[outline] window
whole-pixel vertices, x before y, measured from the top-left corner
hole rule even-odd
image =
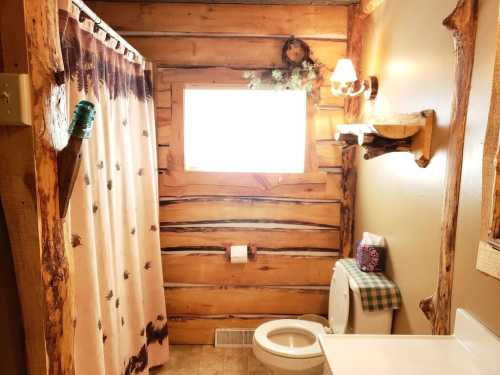
[[[184,155],[185,171],[271,173],[304,173],[307,113],[307,100],[305,91],[279,90],[252,90],[244,88],[209,88],[193,87],[184,89]]]

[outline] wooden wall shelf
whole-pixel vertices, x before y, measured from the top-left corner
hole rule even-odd
[[[435,112],[432,110],[427,110],[414,114],[402,115],[382,121],[375,121],[371,124],[345,124],[336,126],[336,139],[344,142],[349,145],[358,144],[362,146],[365,150],[364,160],[368,160],[387,153],[394,152],[410,152],[414,154],[417,165],[423,168],[427,166],[431,157],[432,132],[435,122]]]

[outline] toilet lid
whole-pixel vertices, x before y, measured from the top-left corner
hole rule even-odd
[[[346,333],[348,324],[350,301],[350,287],[348,273],[340,261],[335,266],[334,274],[332,279],[329,305],[329,324],[335,334],[342,334]]]
[[[321,356],[322,352],[317,338],[319,334],[324,334],[325,330],[321,324],[314,322],[306,321],[295,319],[281,319],[264,323],[255,330],[254,337],[254,342],[266,351],[279,356],[291,358],[308,358]],[[296,346],[294,342],[290,342],[286,345],[278,343],[279,341],[272,338],[281,334],[285,335],[290,332],[298,336],[303,335],[304,341],[310,340],[312,344]]]

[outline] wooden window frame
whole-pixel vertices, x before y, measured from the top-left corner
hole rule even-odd
[[[315,131],[314,105],[312,98],[308,98],[307,111],[308,115],[307,124],[305,168],[304,173],[292,174],[212,172],[185,171],[184,164],[184,111],[183,107],[184,89],[188,87],[217,87],[240,86],[248,84],[242,76],[242,71],[228,68],[201,68],[199,69],[173,69],[174,74],[169,74],[168,82],[157,73],[158,92],[171,89],[170,110],[168,150],[159,150],[160,157],[169,161],[167,165],[159,163],[160,175],[160,194],[167,195],[177,196],[186,195],[197,195],[196,191],[200,191],[200,195],[208,194],[215,195],[243,195],[277,197],[325,199],[334,199],[340,196],[341,185],[340,180],[342,175],[332,176],[320,168],[318,152],[322,153],[325,146],[316,142]],[[339,150],[335,151],[338,155],[333,158],[339,170],[343,164],[339,145]],[[157,109],[157,119],[162,122],[161,117]],[[180,72],[176,76],[175,71]]]
[[[490,110],[483,151],[483,176],[481,228],[480,239],[476,261],[476,269],[490,276],[500,280],[500,169],[500,102],[500,48],[497,47],[496,55],[493,78],[493,83],[490,106]],[[500,38],[500,25],[497,24],[497,46]]]

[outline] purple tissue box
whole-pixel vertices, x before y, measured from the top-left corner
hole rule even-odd
[[[359,269],[365,272],[383,272],[385,268],[386,248],[382,246],[365,245],[359,244],[357,248],[356,257],[356,262]]]

